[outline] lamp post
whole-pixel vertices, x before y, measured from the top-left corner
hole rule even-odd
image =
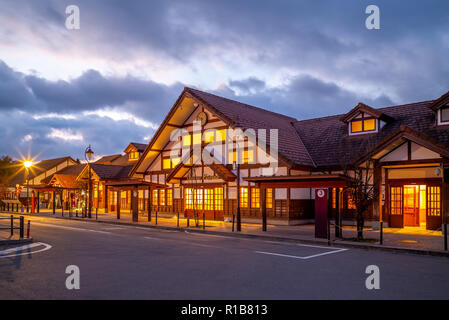
[[[240,232],[241,230],[241,223],[240,204],[240,165],[239,161],[234,161],[233,164],[233,169],[236,170],[237,170],[237,204],[236,223],[237,227],[236,228],[237,232]]]
[[[24,160],[24,165],[26,172],[27,191],[26,209],[27,214],[29,211],[29,169],[32,165],[32,162],[30,160],[26,160],[25,162]]]
[[[86,148],[85,153],[85,159],[87,163],[88,167],[88,218],[91,218],[91,207],[92,203],[91,198],[92,198],[91,191],[91,169],[89,160],[91,160],[93,156],[94,153],[91,148],[91,145],[90,145]]]

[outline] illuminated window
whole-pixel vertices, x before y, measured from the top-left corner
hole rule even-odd
[[[353,195],[351,191],[347,193],[347,209],[351,209],[352,210],[356,209],[356,207],[355,203],[353,199]]]
[[[440,216],[441,214],[440,206],[441,202],[440,195],[440,187],[438,186],[428,186],[427,189],[427,201],[428,215],[431,216]]]
[[[273,207],[273,189],[271,188],[267,188],[266,191],[266,208],[268,209],[272,209]]]
[[[391,215],[402,215],[402,187],[391,187],[390,190],[390,201]]]
[[[254,163],[254,150],[245,150],[244,152],[244,156],[243,163],[247,164],[250,163]]]
[[[215,188],[215,206],[215,210],[220,211],[224,210],[223,209],[223,188]]]
[[[220,129],[222,130],[217,130],[216,133],[216,141],[225,141],[226,139],[226,129]]]
[[[191,144],[191,136],[190,134],[188,135],[183,136],[183,145],[186,146],[190,146]]]
[[[173,158],[172,160],[171,158],[172,168],[173,168],[177,166],[180,162],[180,158]]]
[[[213,189],[204,189],[204,210],[214,210],[213,195]]]
[[[205,143],[210,143],[214,142],[214,140],[215,130],[209,130],[204,133],[204,139]]]
[[[201,133],[197,133],[193,134],[193,144],[196,145],[201,144],[202,142],[202,137]]]
[[[201,189],[196,189],[194,193],[194,205],[196,210],[202,210],[203,208],[203,190]]]
[[[165,206],[166,205],[165,190],[166,189],[160,189],[159,199],[160,203],[161,206]]]
[[[234,164],[232,163],[237,162],[237,152],[233,151],[232,151],[228,153],[228,164]]]
[[[251,208],[260,208],[260,189],[258,188],[252,188],[251,191]]]
[[[153,195],[152,204],[154,205],[158,205],[158,190],[154,189],[156,190],[153,190]]]
[[[167,204],[168,206],[172,206],[173,204],[173,190],[171,189],[167,189]]]
[[[170,158],[167,158],[163,159],[163,169],[171,169],[171,160]]]
[[[370,118],[372,119],[365,119],[355,120],[351,121],[351,133],[369,132],[377,130],[376,129],[376,119]]]
[[[241,188],[240,191],[240,207],[243,208],[248,208],[248,200],[249,202],[248,195],[248,188]]]
[[[134,152],[130,152],[128,156],[129,158],[129,160],[137,160],[139,159],[139,155],[140,155],[138,151],[132,151]]]
[[[186,190],[185,188],[185,201],[186,209],[193,209],[193,190],[191,188],[187,188]]]

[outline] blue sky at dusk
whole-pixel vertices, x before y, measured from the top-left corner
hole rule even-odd
[[[41,159],[70,155],[75,158],[82,158],[85,147],[90,144],[98,155],[121,153],[130,141],[147,143],[185,86],[193,87],[301,119],[344,113],[361,101],[375,108],[436,98],[449,90],[449,2],[445,0],[435,1],[336,1],[332,0],[298,1],[257,1],[253,0],[201,1],[126,1],[0,0],[0,155],[39,154]],[[365,7],[374,3],[380,8],[381,30],[365,29]],[[65,10],[68,5],[77,5],[80,10],[80,30],[68,30],[65,26],[66,15]]]

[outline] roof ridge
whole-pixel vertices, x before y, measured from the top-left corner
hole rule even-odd
[[[184,89],[197,91],[202,93],[216,97],[220,99],[226,100],[232,102],[237,103],[246,107],[256,110],[266,112],[279,117],[281,118],[285,118],[291,120],[297,120],[296,118],[289,116],[276,112],[259,107],[258,107],[244,103],[239,101],[224,97],[205,91],[204,91],[189,87],[184,87],[186,88]]]

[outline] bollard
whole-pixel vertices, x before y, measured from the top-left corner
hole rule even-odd
[[[155,223],[157,226],[158,222],[158,213],[156,210],[155,217]]]
[[[177,213],[177,228],[179,228],[179,210]]]
[[[205,215],[203,212],[203,230],[205,230]]]
[[[233,214],[232,223],[232,232],[234,232],[234,228],[235,218],[235,214]]]
[[[24,218],[22,215],[20,218],[20,238],[23,239],[24,237]]]
[[[30,220],[28,220],[27,229],[27,237],[29,240],[30,236]]]
[[[383,242],[383,221],[381,221],[380,224],[380,243],[382,246]]]
[[[11,235],[12,237],[14,233],[13,229],[14,231],[14,218],[12,214],[11,216],[10,229]]]

